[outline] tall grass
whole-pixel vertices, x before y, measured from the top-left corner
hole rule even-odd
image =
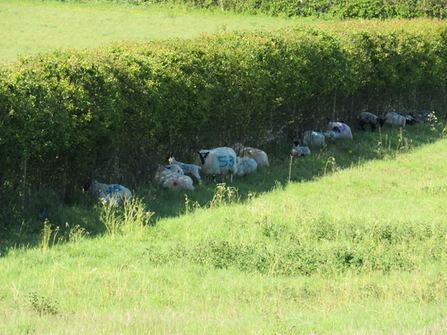
[[[187,195],[154,190],[154,197],[137,203],[141,210],[130,210],[141,215],[126,214],[130,225],[149,211],[173,211],[172,215],[139,222],[138,229],[127,229],[57,242],[54,238],[41,237],[47,244],[47,248],[11,247],[0,260],[0,331],[7,334],[46,333],[200,333],[359,334],[442,333],[445,323],[447,284],[447,247],[445,162],[447,157],[445,139],[422,145],[422,139],[441,137],[443,126],[438,124],[434,129],[429,126],[403,130],[386,129],[381,133],[354,133],[355,140],[332,142],[319,152],[315,148],[311,156],[292,160],[292,167],[286,153],[271,157],[271,167],[228,185],[206,182]],[[269,191],[255,191],[258,179],[270,184]],[[400,138],[407,139],[408,146],[398,146]],[[126,209],[118,209],[117,216],[126,213]],[[306,170],[314,173],[309,178],[304,174]],[[107,209],[96,207],[99,212]]]

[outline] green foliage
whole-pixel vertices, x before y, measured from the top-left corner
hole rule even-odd
[[[332,17],[345,18],[355,18],[366,19],[379,18],[384,19],[397,18],[406,18],[427,17],[443,19],[445,16],[445,2],[442,0],[420,1],[416,0],[345,0],[338,1],[316,0],[305,0],[301,1],[285,0],[199,0],[192,1],[185,0],[124,0],[124,2],[135,5],[149,6],[153,4],[182,5],[190,6],[198,8],[213,9],[225,11],[231,11],[250,14],[266,14],[276,16],[284,16],[288,17],[297,16]],[[115,0],[100,0],[104,2],[113,1]],[[69,0],[68,1],[78,2],[81,0]]]
[[[443,22],[420,20],[411,22],[411,27],[404,21],[358,23],[351,21],[314,28],[301,26],[269,32],[224,32],[189,40],[174,39],[147,43],[117,43],[92,50],[69,50],[19,58],[18,62],[3,66],[0,81],[1,134],[0,159],[2,191],[10,197],[22,196],[41,187],[64,188],[81,189],[86,176],[100,178],[102,182],[116,182],[115,170],[124,171],[128,183],[145,181],[157,165],[163,162],[168,154],[190,162],[198,148],[231,145],[238,141],[257,146],[274,131],[289,139],[297,137],[299,130],[324,127],[326,118],[334,116],[355,123],[355,113],[368,103],[373,110],[418,107],[426,109],[428,104],[442,106],[445,102],[447,58],[446,27]],[[439,117],[445,111],[437,109]],[[53,170],[45,174],[49,166]]]
[[[116,208],[112,202],[99,205],[100,207],[100,220],[104,225],[113,239],[118,233],[132,233],[139,237],[142,233],[144,227],[149,225],[150,219],[154,213],[147,211],[142,199],[132,198],[131,200],[126,202],[123,206],[123,208]]]
[[[35,292],[31,292],[28,296],[28,302],[31,308],[40,315],[47,314],[55,315],[58,314],[58,304],[57,300],[56,300],[42,296],[40,296],[36,293]]]

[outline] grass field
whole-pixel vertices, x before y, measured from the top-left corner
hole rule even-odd
[[[302,22],[312,23],[312,20],[277,18],[262,16],[252,17],[228,13],[205,11],[193,11],[187,8],[178,7],[134,6],[115,3],[80,3],[44,1],[23,1],[5,0],[0,2],[0,16],[2,24],[0,26],[0,59],[10,61],[15,59],[18,55],[39,53],[51,51],[57,48],[91,48],[114,41],[143,41],[159,39],[166,39],[171,37],[188,38],[195,37],[203,33],[225,30],[258,29],[275,29]]]
[[[109,212],[103,207],[95,205],[64,209],[70,227],[63,234],[54,227],[63,223],[54,215],[43,229],[35,245],[11,247],[3,252],[0,263],[0,332],[6,334],[150,333],[277,334],[442,334],[446,326],[447,263],[446,188],[445,165],[447,154],[443,123],[434,127],[419,125],[401,132],[390,127],[379,133],[354,133],[355,141],[332,142],[323,150],[314,149],[313,155],[290,162],[280,157],[272,157],[272,166],[229,185],[215,186],[208,182],[187,194],[173,194],[166,190],[155,190],[151,201],[147,199],[125,209]],[[102,233],[90,231],[75,214],[87,220],[97,217],[91,225],[106,225]],[[260,179],[271,189],[255,193]],[[148,186],[135,191],[138,198],[148,191]],[[205,199],[210,189],[214,194]],[[303,179],[306,169],[310,174]]]

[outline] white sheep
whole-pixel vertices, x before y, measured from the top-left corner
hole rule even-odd
[[[237,171],[236,175],[245,176],[255,171],[258,165],[256,161],[255,160],[250,158],[236,157]]]
[[[240,143],[236,143],[234,146],[234,149],[237,155],[238,156],[244,158],[249,158],[254,159],[257,163],[258,166],[269,166],[268,155],[262,150],[250,147],[246,147]]]
[[[201,175],[200,177],[199,171],[201,168],[201,167],[195,164],[187,164],[176,161],[175,157],[172,157],[168,160],[170,164],[178,164],[185,174],[192,174],[199,182],[200,185],[202,182]]]
[[[324,133],[313,131],[306,131],[302,134],[301,139],[301,145],[306,146],[319,146],[324,147],[325,145],[325,138],[323,134]]]
[[[193,183],[192,179],[188,176],[181,174],[173,172],[165,167],[161,166],[156,171],[155,179],[159,184],[161,186],[169,189],[175,191],[191,190],[192,191],[194,190]]]
[[[96,200],[100,201],[105,204],[111,203],[115,206],[119,206],[132,199],[132,192],[127,188],[121,185],[115,184],[107,184],[99,183],[96,179],[91,182],[89,178],[84,188],[84,191],[90,191]]]
[[[348,125],[342,122],[329,122],[328,124],[327,131],[324,135],[327,137],[331,137],[335,138],[340,139],[344,138],[353,139],[353,137],[351,129]]]
[[[293,141],[291,153],[292,156],[301,156],[310,155],[311,153],[310,149],[308,147],[300,146],[299,145],[299,141]]]
[[[201,150],[197,153],[196,157],[198,165],[202,168],[202,172],[207,175],[212,175],[215,182],[215,175],[222,174],[222,183],[223,183],[227,174],[230,174],[230,182],[233,183],[233,175],[237,173],[236,157],[237,157],[235,152],[233,149],[226,147],[219,147],[214,149],[208,150]]]
[[[406,124],[406,117],[400,114],[393,112],[388,112],[385,116],[386,120],[385,123],[389,123],[389,124],[398,126],[403,128]]]

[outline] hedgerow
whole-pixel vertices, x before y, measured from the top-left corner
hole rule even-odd
[[[360,18],[367,19],[378,18],[382,19],[401,18],[420,18],[424,17],[445,19],[446,4],[444,0],[341,0],[337,1],[317,0],[302,0],[298,1],[292,0],[192,0],[121,0],[119,1],[136,5],[150,6],[154,4],[165,5],[183,5],[197,8],[212,9],[223,11],[229,11],[254,15],[259,14],[265,14],[273,16],[302,17],[334,17],[343,19],[350,18]],[[105,2],[116,2],[116,0],[99,0]],[[79,0],[62,0],[65,1],[82,2]]]
[[[0,148],[1,192],[21,192],[33,187],[58,187],[63,197],[66,189],[79,188],[86,176],[100,173],[105,183],[116,168],[124,169],[131,178],[143,177],[169,154],[186,158],[199,148],[233,144],[236,140],[255,145],[272,131],[281,131],[293,139],[298,129],[323,125],[326,117],[350,119],[367,104],[374,109],[394,103],[411,108],[428,108],[445,105],[446,89],[447,36],[446,23],[428,20],[380,22],[373,21],[361,23],[353,21],[314,28],[302,26],[275,31],[216,33],[189,40],[177,39],[145,43],[117,43],[88,50],[67,50],[21,58],[14,63],[2,65],[0,81],[1,137]]]

